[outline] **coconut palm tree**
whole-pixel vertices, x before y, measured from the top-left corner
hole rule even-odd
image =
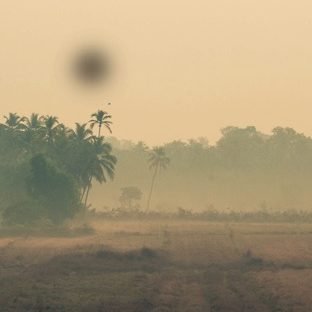
[[[156,147],[151,150],[148,160],[149,166],[150,169],[154,170],[154,172],[152,178],[151,186],[147,204],[147,210],[149,210],[155,181],[157,174],[163,170],[167,169],[168,166],[170,162],[169,156],[168,158],[163,147]]]
[[[95,125],[98,125],[98,137],[102,136],[101,135],[101,130],[103,125],[107,128],[110,133],[112,133],[111,126],[112,122],[110,120],[112,116],[110,115],[106,112],[102,110],[98,110],[97,112],[92,114],[91,116],[91,120],[89,121],[91,129],[93,129]]]
[[[43,121],[43,117],[38,114],[34,113],[33,112],[29,118],[27,116],[25,119],[25,128],[33,130],[37,130],[41,128],[42,126]]]
[[[25,117],[24,122],[21,126],[24,131],[23,132],[23,140],[25,141],[26,145],[26,149],[30,151],[35,151],[37,147],[36,144],[34,146],[33,142],[35,141],[39,142],[37,141],[42,138],[44,134],[43,123],[43,117],[38,114],[32,113],[30,117]]]
[[[80,142],[87,141],[87,142],[91,141],[94,137],[92,131],[92,130],[87,128],[87,124],[85,123],[83,124],[77,123],[75,124],[75,128],[71,133],[71,137],[75,140]]]
[[[82,200],[88,187],[90,178],[88,172],[88,160],[93,156],[94,150],[93,143],[96,138],[93,134],[92,130],[88,128],[86,122],[85,124],[75,123],[75,129],[69,131],[68,140],[66,140],[69,145],[70,154],[74,155],[69,159],[65,157],[66,161],[68,161],[67,166],[71,169],[72,173],[76,176],[82,189],[80,199]]]
[[[5,120],[5,122],[4,124],[6,128],[12,129],[14,130],[18,130],[22,129],[23,125],[24,120],[25,122],[25,117],[20,117],[18,114],[14,113],[9,113],[9,115],[8,116],[4,116]]]
[[[52,143],[54,141],[56,134],[56,133],[64,126],[60,124],[57,117],[49,115],[43,117],[43,125],[45,132],[45,137],[48,143]]]
[[[33,113],[29,116],[31,117],[25,117],[23,128],[26,130],[24,131],[33,132],[42,132],[43,128],[43,116],[39,116],[39,114]]]
[[[86,169],[82,178],[84,180],[85,184],[84,188],[82,193],[81,200],[85,197],[84,202],[84,206],[86,210],[87,207],[87,203],[90,190],[92,186],[92,180],[93,178],[100,183],[106,183],[108,179],[113,179],[114,175],[115,166],[117,162],[117,158],[111,154],[112,149],[110,144],[104,142],[103,137],[98,138],[94,138],[93,140],[91,154],[90,152],[86,160]]]

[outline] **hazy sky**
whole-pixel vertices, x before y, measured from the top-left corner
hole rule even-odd
[[[173,139],[206,136],[213,142],[218,137],[220,128],[230,125],[244,126],[253,125],[268,133],[275,125],[290,126],[312,136],[312,0],[107,0],[0,0],[0,106],[2,115],[10,111],[25,114],[35,111],[44,114],[53,114],[71,125],[76,121],[87,121],[90,114],[98,108],[107,108],[114,116],[114,133],[117,137],[136,140],[142,139],[151,144],[157,144]],[[110,82],[95,90],[76,89],[65,69],[69,59],[75,49],[89,43],[99,44],[113,55],[116,68],[114,78]],[[113,102],[110,107],[104,105],[108,102]]]

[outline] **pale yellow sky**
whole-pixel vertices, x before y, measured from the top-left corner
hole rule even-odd
[[[2,115],[10,111],[25,114],[35,111],[40,113],[58,115],[62,121],[71,124],[88,120],[88,115],[98,108],[107,108],[104,103],[113,102],[109,109],[114,119],[114,136],[136,140],[142,139],[151,144],[158,144],[170,140],[206,136],[212,141],[218,138],[220,128],[230,125],[244,126],[255,125],[260,131],[269,132],[275,125],[290,126],[312,136],[312,60],[312,0],[146,0],[0,0],[0,36],[1,40],[0,57],[0,106]],[[113,54],[116,67],[114,79],[99,89],[89,91],[76,89],[66,74],[65,65],[76,47],[94,42]]]

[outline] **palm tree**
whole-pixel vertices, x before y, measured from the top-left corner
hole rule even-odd
[[[92,145],[92,151],[89,155],[88,159],[86,159],[86,169],[83,178],[85,185],[82,194],[81,201],[85,195],[84,206],[86,210],[87,207],[87,203],[90,190],[92,186],[92,179],[94,178],[100,183],[106,183],[108,178],[113,179],[114,175],[115,166],[117,162],[117,158],[111,154],[112,149],[110,144],[104,142],[103,137],[98,138],[94,138]]]
[[[47,143],[52,143],[58,130],[64,126],[60,124],[59,123],[58,118],[54,116],[46,115],[48,116],[43,117],[43,123],[45,132],[46,140],[49,142]]]
[[[76,140],[80,142],[87,141],[87,142],[92,140],[94,138],[93,135],[92,130],[89,129],[88,130],[86,122],[85,124],[76,123],[75,126],[75,131],[74,129],[71,133],[71,137]]]
[[[33,112],[29,118],[26,117],[25,120],[25,126],[27,129],[36,130],[40,129],[42,127],[43,117],[38,114],[34,113]]]
[[[43,117],[38,114],[32,113],[30,117],[25,117],[24,124],[23,123],[22,127],[24,130],[24,139],[27,145],[27,149],[32,151],[36,150],[35,144],[31,144],[37,139],[42,139],[44,133],[42,125],[43,125]]]
[[[154,174],[153,172],[151,187],[150,192],[148,198],[147,206],[147,210],[149,210],[154,186],[156,177],[158,173],[162,170],[166,170],[170,162],[169,156],[168,158],[163,147],[155,147],[150,153],[148,161],[149,163],[149,167],[150,169],[154,169]]]
[[[21,117],[17,114],[15,113],[9,113],[9,115],[8,116],[4,116],[5,120],[4,126],[5,124],[6,128],[8,128],[16,130],[17,129],[21,129],[24,121],[25,121],[25,117]]]
[[[110,120],[112,116],[110,115],[106,112],[102,110],[98,110],[97,112],[92,114],[91,117],[92,119],[89,121],[91,129],[93,129],[95,125],[98,125],[98,137],[102,136],[101,135],[101,130],[103,125],[107,128],[110,133],[112,133],[111,126],[112,122]]]

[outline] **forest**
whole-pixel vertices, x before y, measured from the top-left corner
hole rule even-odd
[[[228,127],[221,130],[221,138],[214,144],[209,144],[207,138],[192,139],[186,142],[180,141],[173,141],[162,146],[171,163],[157,175],[151,205],[151,209],[159,211],[175,211],[179,209],[196,212],[211,210],[220,212],[230,211],[234,212],[265,211],[269,212],[284,211],[310,211],[312,196],[311,190],[312,178],[312,139],[290,128],[275,127],[270,134],[264,134],[251,126],[246,128]],[[98,209],[122,206],[120,202],[120,189],[129,186],[136,187],[142,191],[141,201],[135,201],[141,208],[145,208],[150,190],[153,170],[149,169],[147,158],[152,149],[142,142],[135,143],[128,141],[124,141],[109,137],[108,139],[118,160],[114,182],[101,187],[95,187],[92,197],[93,205]],[[100,193],[105,197],[104,203]]]
[[[62,124],[56,116],[41,116],[35,113],[28,117],[22,117],[15,113],[5,116],[0,128],[0,209],[3,223],[29,224],[42,220],[48,220],[54,224],[58,224],[79,214],[84,214],[88,211],[113,212],[170,213],[178,212],[183,214],[203,212],[226,213],[260,211],[268,213],[279,211],[294,212],[305,211],[310,213],[312,170],[312,139],[290,128],[275,127],[270,134],[264,134],[251,126],[245,128],[229,127],[222,129],[220,139],[212,146],[204,137],[183,142],[179,140],[167,143],[160,147],[150,147],[143,142],[134,143],[130,141],[118,139],[112,136],[112,122],[110,113],[99,110],[85,124],[76,123],[73,129]]]

